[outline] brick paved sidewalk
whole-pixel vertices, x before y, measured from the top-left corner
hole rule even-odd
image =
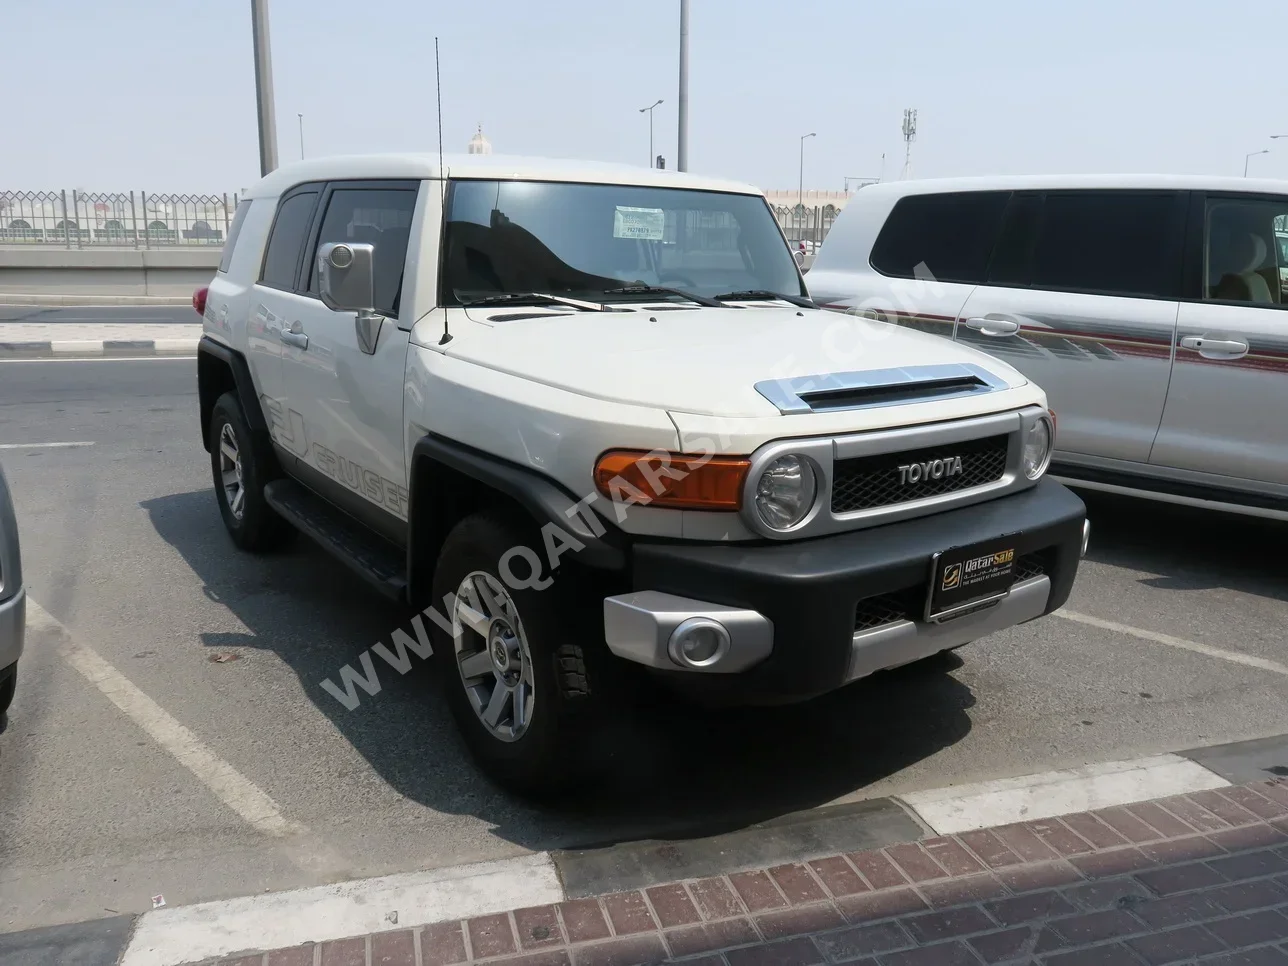
[[[1225,966],[1288,965],[1288,781],[1276,780],[979,831],[714,878],[658,885],[637,891],[357,938],[221,959],[222,966],[442,966],[481,962],[491,966],[621,966],[678,961],[698,966],[809,966],[832,963],[915,966],[1021,962],[1068,966],[1195,962]]]

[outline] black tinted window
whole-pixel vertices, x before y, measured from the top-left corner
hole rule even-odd
[[[988,284],[1004,286],[1024,286],[1028,284],[1031,273],[1033,247],[1041,213],[1041,196],[1036,194],[1017,194],[1012,199],[1005,212],[999,237],[993,252],[988,274]]]
[[[1009,192],[974,192],[966,193],[915,195],[903,198],[895,206],[876,240],[871,258],[872,266],[885,275],[903,278],[930,277],[943,281],[974,283],[983,282]]]
[[[416,190],[364,189],[337,189],[331,193],[318,237],[318,245],[336,242],[369,243],[374,246],[373,261],[375,289],[375,310],[396,317],[412,219],[417,196]],[[317,293],[317,267],[315,251],[310,259],[308,292]]]
[[[1048,193],[1033,258],[1033,287],[1129,296],[1179,297],[1183,213],[1175,192],[1095,192]]]
[[[218,271],[225,274],[229,268],[237,239],[250,207],[251,201],[243,201],[237,206],[222,253]]]
[[[265,285],[286,290],[293,290],[295,286],[296,272],[317,197],[317,192],[307,192],[292,196],[281,203],[268,243],[260,281]]]

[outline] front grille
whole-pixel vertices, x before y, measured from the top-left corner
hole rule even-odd
[[[910,619],[906,602],[902,599],[903,595],[882,595],[861,600],[856,607],[855,632],[859,632],[904,620]]]
[[[893,505],[972,488],[997,481],[1005,473],[1008,451],[1008,436],[1004,434],[956,444],[842,460],[835,464],[831,507],[833,513],[841,514]],[[901,474],[900,466],[930,463],[939,460],[954,460],[960,456],[962,466],[960,473],[934,478],[930,476],[911,482],[904,479],[920,472]]]
[[[1044,575],[1046,571],[1044,552],[1025,554],[1015,562],[1015,579],[1017,583],[1021,581]]]

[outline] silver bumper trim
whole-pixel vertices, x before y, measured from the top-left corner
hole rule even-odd
[[[904,620],[854,634],[849,672],[846,681],[851,682],[883,670],[901,666],[974,641],[984,636],[1041,616],[1046,608],[1051,586],[1048,576],[1038,576],[1015,584],[1007,595],[985,609],[958,618],[935,623],[927,623]]]
[[[651,667],[700,673],[736,673],[744,671],[768,657],[773,648],[773,625],[767,618],[755,611],[701,601],[653,591],[641,591],[604,599],[605,640],[610,651],[618,657]],[[669,646],[672,635],[678,626],[695,618],[720,623],[728,633],[729,644],[713,661],[700,667],[681,664],[671,656]]]

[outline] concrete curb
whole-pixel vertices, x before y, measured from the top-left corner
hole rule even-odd
[[[1213,790],[1270,779],[1288,770],[1288,735],[971,784],[819,808],[705,838],[629,842],[605,848],[535,853],[515,858],[147,911],[135,917],[131,931],[123,931],[118,920],[103,920],[100,926],[111,934],[100,959],[82,960],[88,966],[175,966],[251,951],[327,942],[394,929],[406,930],[525,908],[570,902],[664,886],[672,882],[804,863],[836,854],[898,849],[910,842],[943,843],[954,835],[1023,822],[1039,822],[1186,795],[1212,796]],[[41,949],[57,947],[60,934],[81,943],[91,923],[33,931]],[[22,949],[24,932],[5,938]]]
[[[199,338],[170,338],[149,340],[77,340],[10,342],[0,342],[0,360],[37,360],[55,358],[73,359],[86,358],[157,356],[177,356],[184,357],[196,354]]]
[[[192,304],[191,296],[104,295],[88,295],[0,293],[0,305],[27,307],[121,306],[188,306]]]

